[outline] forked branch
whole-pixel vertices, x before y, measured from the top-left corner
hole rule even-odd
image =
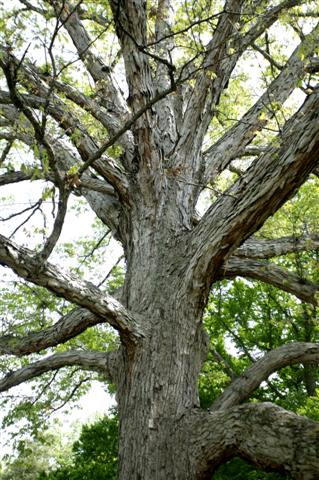
[[[99,317],[87,310],[82,308],[76,308],[64,316],[53,325],[38,332],[32,332],[22,336],[14,335],[5,335],[0,338],[0,354],[21,356],[39,352],[45,349],[59,345],[64,343],[80,334],[88,328],[98,324],[105,323],[105,319]]]
[[[69,351],[52,355],[13,372],[11,372],[0,380],[0,393],[27,381],[37,377],[49,371],[54,371],[65,367],[78,366],[82,369],[86,370],[95,371],[101,373],[110,380],[113,380],[117,361],[117,352],[110,352],[104,353],[96,351],[83,351],[71,350]]]
[[[300,109],[286,124],[282,132],[268,149],[228,191],[211,206],[192,233],[193,248],[189,249],[190,254],[189,275],[190,285],[208,292],[210,285],[220,268],[223,261],[229,257],[231,253],[262,226],[266,219],[280,208],[306,180],[318,161],[319,135],[318,122],[319,100],[319,93],[314,93],[308,98]],[[205,284],[207,290],[202,289]]]
[[[318,423],[306,418],[285,410],[271,403],[253,403],[234,407],[216,412],[211,412],[196,410],[180,422],[179,430],[176,434],[175,445],[184,445],[180,458],[180,462],[189,462],[189,458],[193,460],[195,466],[194,477],[201,479],[211,478],[218,466],[233,457],[238,456],[268,471],[275,471],[289,475],[296,480],[317,480],[319,475],[319,434]]]

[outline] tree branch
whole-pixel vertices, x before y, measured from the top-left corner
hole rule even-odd
[[[25,106],[26,114],[30,107],[37,109],[44,109],[59,125],[70,139],[85,163],[89,158],[94,157],[94,162],[90,162],[95,170],[103,176],[110,183],[111,183],[121,196],[125,198],[127,193],[127,181],[123,171],[119,167],[113,159],[109,157],[100,158],[106,149],[100,151],[94,140],[81,123],[77,117],[75,117],[66,104],[56,95],[38,78],[35,75],[34,69],[30,69],[18,60],[12,53],[8,53],[6,48],[2,47],[1,50],[2,54],[1,61],[3,68],[19,69],[19,81],[30,91],[30,84],[38,95],[19,95],[19,101],[22,106]],[[6,101],[7,95],[7,103],[11,104],[11,96],[5,92],[1,92],[2,103]]]
[[[270,240],[264,240],[253,238],[248,239],[242,246],[235,250],[234,254],[236,257],[240,257],[254,259],[266,259],[287,254],[292,252],[309,251],[314,250],[319,248],[319,234],[311,234],[300,237],[286,237]]]
[[[71,351],[55,354],[33,363],[16,371],[8,373],[7,375],[0,380],[0,392],[6,391],[13,387],[39,376],[46,372],[60,369],[64,367],[74,366],[78,366],[85,370],[96,371],[105,375],[108,379],[113,380],[117,361],[117,352],[108,352],[104,353],[96,351]]]
[[[283,290],[296,296],[303,301],[315,305],[319,305],[319,285],[305,279],[274,264],[246,258],[237,258],[233,255],[220,270],[221,278],[233,278],[236,276],[240,276],[257,280],[273,285]]]
[[[317,480],[319,473],[319,432],[318,423],[285,410],[271,403],[257,403],[238,406],[217,412],[195,411],[181,421],[176,436],[175,444],[184,446],[180,456],[180,462],[188,462],[192,458],[197,468],[193,476],[199,479],[210,479],[218,466],[233,457],[238,456],[265,470],[289,474],[296,480]]]
[[[234,380],[224,391],[213,404],[211,408],[213,410],[225,409],[236,405],[246,401],[259,386],[265,380],[273,373],[284,367],[298,363],[307,364],[312,364],[319,363],[319,344],[300,342],[296,342],[281,346],[265,354],[262,358],[258,360],[249,368],[244,371],[241,376]]]
[[[30,180],[32,177],[32,173],[27,173],[20,171],[14,171],[16,172],[11,172],[1,175],[0,176],[0,186],[8,185],[13,183],[17,183],[23,181]]]
[[[120,207],[119,202],[113,187],[107,182],[93,177],[89,171],[83,173],[77,189],[87,200],[93,210],[100,219],[104,223],[110,227],[114,235],[117,235]],[[47,135],[48,140],[52,147],[58,167],[66,176],[69,170],[80,163],[80,159],[65,145],[63,141]],[[27,133],[30,127],[26,120],[22,128],[23,132],[14,130],[12,133],[8,132],[0,132],[0,137],[9,140],[18,139],[27,145],[32,148],[34,144],[34,139],[32,135]],[[10,121],[14,128],[19,118],[19,111],[10,105],[3,105],[5,108],[3,113]],[[11,177],[3,177],[3,181],[7,181],[15,178],[26,179],[23,173],[14,172]],[[2,109],[1,103],[8,101],[7,93],[0,90],[0,109]],[[55,179],[48,173],[42,175],[49,180],[55,183]]]
[[[80,58],[96,83],[103,82],[104,97],[104,101],[109,103],[103,105],[115,116],[120,119],[129,112],[120,90],[113,79],[109,68],[97,54],[93,52],[92,48],[94,41],[91,40],[80,18],[80,13],[79,5],[76,9],[70,5],[68,1],[58,2],[63,7],[61,11],[61,19],[77,51]],[[58,3],[50,1],[50,3]],[[111,99],[111,101],[107,97]]]
[[[319,111],[319,92],[311,95],[300,109],[285,125],[282,132],[268,149],[228,191],[212,205],[192,232],[191,236],[192,248],[188,248],[190,257],[189,268],[189,280],[191,289],[197,287],[202,294],[207,295],[211,283],[224,260],[242,243],[261,227],[265,220],[279,209],[281,205],[291,197],[296,190],[306,179],[318,161],[319,135],[317,112]]]
[[[147,55],[143,50],[143,46],[147,45],[146,3],[141,0],[136,0],[134,3],[129,0],[124,0],[121,2],[110,0],[117,36],[120,42],[125,65],[126,77],[129,88],[129,95],[130,103],[133,113],[145,106],[154,95],[153,81]]]
[[[105,319],[97,316],[90,311],[80,308],[76,308],[64,316],[57,322],[53,325],[38,332],[34,332],[28,333],[22,336],[10,335],[5,335],[0,338],[0,354],[20,356],[36,353],[51,347],[64,343],[80,334],[88,328],[105,322]]]
[[[118,330],[124,343],[129,344],[134,344],[144,335],[136,321],[126,310],[121,303],[120,303],[111,296],[103,292],[91,283],[80,280],[74,276],[62,272],[53,265],[47,262],[39,269],[36,255],[28,249],[19,246],[0,234],[0,265],[9,267],[19,276],[37,285],[44,287],[69,301],[87,309],[99,317],[105,318],[108,323]]]
[[[216,143],[204,152],[204,158],[206,166],[205,181],[212,180],[222,171],[226,168],[233,159],[238,158],[247,153],[255,155],[263,152],[247,150],[247,146],[254,138],[258,132],[262,130],[275,113],[274,104],[283,104],[296,87],[298,82],[305,75],[305,66],[307,59],[312,53],[318,40],[319,30],[319,23],[305,38],[294,51],[278,76],[272,81],[267,90],[246,114]],[[305,51],[306,53],[306,59],[302,60]]]
[[[187,157],[192,158],[191,152],[197,148],[197,144],[201,144],[212,116],[212,107],[217,104],[223,90],[240,55],[240,52],[232,56],[227,55],[227,49],[234,33],[236,30],[236,22],[240,16],[244,0],[228,0],[225,4],[224,12],[220,15],[217,26],[214,32],[212,40],[208,43],[202,63],[200,74],[193,89],[185,114],[180,134],[180,139],[176,151],[187,152]],[[182,161],[185,162],[184,155],[182,155]]]
[[[105,127],[110,133],[112,137],[121,129],[123,123],[127,117],[122,115],[120,119],[113,114],[110,105],[108,109],[103,107],[103,105],[107,100],[110,104],[109,96],[104,87],[101,89],[97,88],[97,91],[93,98],[85,95],[74,87],[70,85],[43,75],[37,69],[37,75],[51,87],[51,88],[60,93],[87,112],[89,113]],[[134,155],[134,141],[130,131],[126,130],[117,140],[117,143],[123,147],[126,160],[130,159],[128,164],[130,164]],[[35,66],[31,65],[32,70],[35,70]]]

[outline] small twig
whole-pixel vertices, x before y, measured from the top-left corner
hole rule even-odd
[[[114,269],[121,261],[124,257],[124,255],[121,255],[118,259],[117,261],[112,267],[104,278],[97,286],[99,288],[111,275]]]
[[[34,209],[35,208],[40,206],[42,202],[42,200],[38,200],[37,202],[30,206],[19,212],[15,213],[12,214],[7,217],[2,217],[1,216],[0,221],[4,222],[21,215],[26,212]]]
[[[2,152],[0,159],[0,167],[3,164],[6,158],[10,151],[13,144],[13,141],[9,140],[11,141],[8,141],[3,151]]]
[[[82,257],[83,258],[80,264],[81,265],[90,257],[94,254],[95,251],[99,248],[106,237],[110,234],[110,230],[107,230],[94,246],[90,251],[90,252]]]
[[[37,205],[29,216],[13,231],[9,237],[10,240],[17,232],[23,226],[29,221],[36,212],[38,210],[40,210],[41,203],[40,202],[39,204],[40,200]]]

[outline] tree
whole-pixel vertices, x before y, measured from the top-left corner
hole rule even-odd
[[[11,480],[16,478],[20,478],[24,480],[36,480],[43,471],[52,468],[52,463],[50,466],[50,461],[59,461],[61,458],[62,443],[56,431],[49,431],[35,439],[25,439],[18,442],[16,450],[16,455],[9,458],[8,454],[3,463],[3,468],[0,472],[0,480]],[[67,455],[68,450],[64,444],[63,449],[64,455]],[[54,458],[52,454],[54,451]]]
[[[20,1],[3,15],[0,63],[7,87],[0,92],[3,147],[1,185],[41,179],[52,185],[32,208],[34,214],[50,196],[57,207],[52,228],[33,249],[0,234],[0,264],[11,269],[21,280],[45,289],[69,303],[55,304],[62,317],[51,316],[52,325],[41,321],[36,329],[8,327],[0,342],[1,354],[23,359],[0,380],[1,391],[66,367],[97,372],[116,386],[119,410],[119,479],[210,478],[219,465],[236,455],[264,469],[284,472],[297,479],[316,479],[319,472],[319,424],[268,402],[248,402],[256,388],[274,372],[287,365],[318,363],[319,346],[312,342],[291,342],[270,350],[229,384],[208,410],[199,408],[198,378],[210,344],[202,320],[212,286],[219,281],[240,276],[269,283],[312,305],[318,304],[318,284],[266,260],[275,256],[318,248],[318,233],[314,230],[287,237],[261,238],[257,233],[265,222],[318,170],[319,131],[318,126],[319,94],[315,82],[319,67],[318,54],[317,2],[228,0],[224,3],[206,1],[194,2],[108,0],[71,2],[67,0]],[[126,264],[124,286],[112,293],[57,264],[55,253],[72,193],[82,196],[95,214],[122,245]],[[94,350],[76,349],[76,337],[86,330],[108,322],[119,334],[119,347]],[[250,59],[261,65],[262,77],[254,82],[261,95],[255,102],[243,85]],[[201,193],[208,189],[214,194],[207,212],[200,216],[196,211]],[[298,108],[284,103],[300,88],[304,96]],[[277,30],[289,38],[285,52],[276,36]],[[15,153],[23,144],[27,150],[23,164]],[[25,356],[43,352],[41,359],[26,361]],[[248,162],[235,163],[247,156]],[[296,49],[286,55],[293,43]]]
[[[118,421],[116,415],[103,417],[90,425],[83,425],[79,439],[73,443],[72,452],[73,450],[72,461],[69,460],[67,465],[62,465],[59,469],[55,469],[48,473],[42,472],[36,480],[97,480],[116,479],[116,474],[118,437],[117,433]]]

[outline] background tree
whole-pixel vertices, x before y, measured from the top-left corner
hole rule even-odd
[[[316,225],[283,237],[276,231],[266,239],[257,234],[262,226],[305,182],[312,183],[318,167],[319,131],[318,127],[319,95],[316,87],[318,31],[316,2],[227,0],[224,4],[208,1],[196,3],[122,1],[70,3],[64,0],[31,2],[21,0],[3,15],[0,63],[6,85],[0,93],[2,151],[0,186],[23,182],[47,182],[38,201],[22,212],[12,212],[6,220],[24,219],[6,236],[0,235],[0,264],[11,269],[23,283],[4,293],[4,304],[14,304],[13,295],[23,290],[33,297],[34,308],[6,309],[0,348],[3,355],[1,392],[42,375],[30,399],[16,409],[16,415],[33,411],[34,400],[47,409],[57,399],[57,408],[89,383],[91,370],[115,385],[119,409],[119,478],[209,478],[225,460],[237,455],[265,469],[286,473],[299,480],[319,477],[318,424],[270,402],[248,401],[263,381],[283,367],[298,364],[307,365],[307,385],[313,389],[317,378],[312,366],[319,361],[319,346],[314,342],[313,311],[304,306],[304,325],[311,326],[306,341],[293,342],[283,329],[287,343],[279,346],[269,318],[268,330],[258,323],[257,314],[250,320],[231,313],[230,334],[246,331],[245,343],[238,344],[247,357],[234,371],[231,383],[216,397],[208,410],[199,406],[198,379],[211,346],[206,331],[218,339],[219,323],[203,328],[203,316],[214,284],[237,276],[262,281],[298,297],[304,304],[318,305],[318,284],[305,277],[302,262],[296,263],[296,271],[288,270],[292,261],[270,262],[271,258],[299,252],[312,252],[319,246]],[[64,249],[62,266],[57,246],[73,194],[82,196],[105,228],[99,242],[83,255],[94,252],[107,237],[106,228],[122,245],[125,258],[124,287],[108,291],[104,284],[109,275],[101,254],[99,267],[85,279],[81,266],[71,264],[67,273],[65,256],[76,257],[72,243]],[[44,214],[44,202],[53,200],[52,218],[29,233],[28,249],[18,235],[30,217]],[[202,192],[213,191],[208,210],[200,216],[197,210]],[[287,107],[286,101],[299,89],[304,93]],[[240,290],[247,304],[255,304],[244,287]],[[226,306],[217,304],[219,318],[223,320]],[[118,332],[118,340],[108,332],[106,322]],[[246,73],[252,61],[253,84]],[[302,257],[311,263],[316,256],[311,253]],[[283,46],[278,33],[288,38]],[[255,86],[256,99],[248,93]],[[24,147],[23,163],[18,155]],[[257,332],[249,336],[249,327]]]

